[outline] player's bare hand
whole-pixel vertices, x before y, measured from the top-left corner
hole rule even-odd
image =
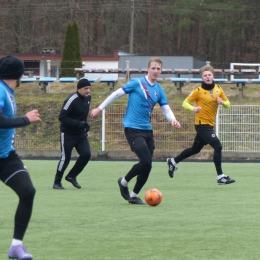
[[[172,122],[172,126],[176,127],[177,128],[181,128],[181,127],[180,123],[176,120],[173,120]]]
[[[91,111],[91,116],[92,118],[96,118],[101,112],[102,110],[100,108],[96,108]]]
[[[199,113],[201,111],[201,107],[197,106],[199,107],[194,107],[194,111],[195,113]]]
[[[27,112],[25,116],[29,119],[30,123],[35,123],[40,122],[42,121],[40,117],[40,115],[38,111],[39,110],[34,109],[36,110],[33,110],[29,112]]]
[[[217,100],[218,104],[223,104],[225,102],[221,99],[223,98],[217,97]]]

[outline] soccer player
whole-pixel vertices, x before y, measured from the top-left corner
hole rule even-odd
[[[18,205],[14,219],[14,233],[10,248],[8,252],[8,257],[11,259],[33,259],[32,255],[26,252],[26,248],[23,245],[23,239],[32,214],[33,204],[35,193],[36,192],[26,168],[17,154],[14,148],[14,144],[15,128],[27,126],[31,123],[36,123],[41,121],[40,116],[37,110],[32,110],[22,117],[16,117],[17,108],[14,93],[15,89],[20,86],[20,79],[24,72],[24,62],[13,56],[7,56],[0,59],[0,178],[3,183],[11,188],[17,195],[19,199]],[[5,213],[3,209],[1,213]]]
[[[148,63],[147,74],[145,77],[133,79],[121,88],[115,91],[108,97],[107,97],[99,107],[91,111],[91,116],[94,118],[98,116],[101,112],[104,109],[119,98],[127,94],[128,94],[128,102],[123,121],[125,135],[132,151],[136,154],[139,159],[139,162],[133,166],[131,170],[122,178],[118,179],[121,196],[131,204],[147,205],[137,196],[148,179],[152,166],[152,158],[155,147],[152,127],[150,119],[154,106],[158,103],[161,108],[163,113],[169,122],[176,128],[180,128],[180,126],[168,104],[167,98],[163,88],[156,82],[161,73],[163,61],[157,57],[152,57]],[[128,183],[135,177],[137,177],[135,185],[131,194],[129,194]]]
[[[76,162],[65,178],[69,182],[76,188],[80,189],[81,187],[76,178],[82,171],[89,161],[91,156],[90,146],[88,141],[87,134],[90,128],[87,119],[91,100],[90,91],[91,84],[87,79],[83,78],[78,81],[77,86],[77,92],[72,93],[65,101],[59,115],[60,127],[60,137],[61,157],[57,169],[53,189],[64,189],[61,183],[62,178],[65,171],[70,161],[72,149],[75,147],[76,151],[78,152],[79,156]]]
[[[196,135],[192,147],[186,149],[174,158],[167,158],[168,169],[168,173],[171,178],[173,178],[175,169],[177,171],[177,164],[186,158],[187,158],[200,152],[203,147],[208,144],[214,149],[213,159],[217,173],[217,182],[219,185],[226,184],[230,184],[236,182],[228,176],[223,174],[221,163],[222,155],[222,145],[213,128],[215,124],[215,121],[218,108],[219,105],[223,105],[224,109],[230,107],[230,103],[223,90],[221,87],[214,83],[214,67],[207,65],[200,69],[200,73],[202,78],[202,85],[191,92],[191,94],[184,100],[183,105],[184,108],[194,112],[195,114],[195,125]],[[195,106],[190,105],[192,102],[196,102]]]

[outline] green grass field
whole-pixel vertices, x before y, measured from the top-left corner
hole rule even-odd
[[[130,205],[120,196],[117,180],[129,170],[135,162],[112,162],[90,161],[89,164],[78,178],[78,182],[82,185],[82,189],[77,190],[69,183],[63,180],[64,190],[52,190],[57,161],[24,160],[37,190],[32,218],[23,243],[33,255],[36,260],[50,259],[55,260],[63,259],[100,260],[124,259],[129,260],[164,260],[168,259],[183,260],[209,260],[216,259],[220,260],[260,259],[260,235],[259,220],[260,214],[259,163],[223,163],[223,171],[236,180],[235,184],[220,186],[216,184],[216,175],[213,163],[193,162],[184,162],[179,164],[179,168],[173,179],[168,177],[166,163],[154,162],[150,177],[139,197],[144,198],[145,191],[150,188],[157,188],[163,193],[163,202],[157,207],[134,205]],[[17,197],[9,188],[0,184],[1,209],[0,228],[1,232],[0,247],[0,259],[7,259],[7,251],[10,245],[13,231],[13,218],[17,202]],[[133,189],[134,179],[129,185],[130,191]]]

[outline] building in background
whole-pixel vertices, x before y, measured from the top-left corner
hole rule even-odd
[[[125,77],[125,73],[107,73],[108,70],[117,69],[122,69],[123,72],[127,69],[136,69],[140,71],[143,70],[143,73],[146,74],[147,62],[153,56],[142,56],[115,50],[112,55],[82,55],[82,67],[90,72],[85,73],[85,77],[93,77],[97,78],[102,77]],[[12,54],[24,61],[25,67],[25,76],[42,77],[49,76],[59,78],[60,64],[62,58],[62,54],[58,54],[51,48],[44,48],[41,54]],[[160,56],[163,61],[163,69],[171,69],[172,71],[175,69],[197,69],[205,65],[206,61],[196,57],[190,56]],[[163,79],[167,77],[174,77],[174,74],[164,74],[160,75]],[[136,74],[132,73],[131,77],[140,77],[140,72]],[[0,54],[1,59],[4,55],[5,54]],[[100,73],[96,71],[100,69]],[[49,66],[51,69],[47,70]]]

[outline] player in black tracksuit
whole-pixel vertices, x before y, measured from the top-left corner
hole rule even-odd
[[[87,137],[87,133],[89,130],[89,125],[87,121],[91,99],[90,92],[90,88],[91,84],[87,79],[83,78],[78,81],[77,87],[77,92],[73,93],[65,100],[59,116],[60,126],[60,137],[61,157],[58,165],[54,183],[53,188],[56,189],[64,189],[61,183],[62,178],[65,171],[70,161],[73,148],[75,147],[76,151],[78,152],[79,156],[76,162],[65,178],[67,181],[71,182],[73,186],[77,188],[82,188],[77,182],[76,178],[82,171],[89,161],[91,154],[89,142]]]

